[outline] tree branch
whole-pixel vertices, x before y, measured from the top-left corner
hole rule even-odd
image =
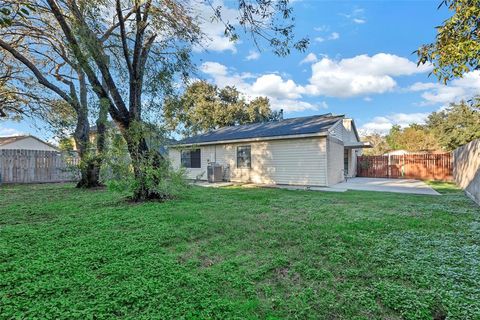
[[[121,39],[123,52],[126,62],[128,71],[131,77],[133,72],[132,68],[132,64],[130,60],[128,48],[127,39],[125,28],[125,22],[122,13],[120,0],[116,0],[116,8],[119,21]]]
[[[128,112],[118,92],[118,91],[113,95],[114,103],[107,92],[103,87],[89,64],[87,59],[81,50],[79,45],[72,31],[67,23],[63,14],[54,0],[46,0],[52,11],[62,30],[65,35],[66,39],[71,46],[74,54],[79,63],[80,66],[87,76],[92,86],[94,91],[100,99],[104,99],[108,101],[109,105],[109,111],[112,117],[118,122],[124,124],[128,121]],[[101,70],[103,77],[111,80],[111,76],[109,77],[105,75],[105,70],[103,70],[106,66],[97,62],[98,58],[95,60],[97,64]],[[94,57],[99,54],[94,52]],[[100,64],[104,67],[100,68]]]
[[[76,102],[72,97],[68,95],[60,88],[46,79],[42,74],[40,70],[29,60],[23,55],[14,48],[7,43],[0,39],[0,47],[7,51],[11,54],[18,60],[22,63],[29,69],[30,69],[35,76],[39,83],[53,91],[57,94],[68,103],[76,110],[78,110],[79,106],[78,100]]]
[[[103,43],[104,42],[110,37],[117,27],[118,28],[120,25],[120,21],[110,27],[98,40]],[[123,18],[123,22],[124,21],[128,20],[130,16],[134,13],[134,10],[130,10]]]

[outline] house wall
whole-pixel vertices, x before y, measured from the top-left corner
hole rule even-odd
[[[354,177],[356,176],[357,164],[357,157],[359,154],[361,150],[362,149],[350,149],[349,158],[349,164],[348,173],[348,177]]]
[[[341,120],[338,123],[333,126],[330,130],[330,135],[340,140],[343,140],[344,132],[344,128]]]
[[[249,182],[265,184],[282,184],[327,186],[327,145],[325,136],[314,138],[288,139],[244,143],[201,146],[201,169],[187,168],[188,178],[194,179],[201,174],[201,180],[207,180],[206,172],[209,161],[216,162],[224,166],[225,172],[225,179],[235,182]],[[251,168],[236,168],[236,154],[237,146],[251,145]],[[171,148],[169,154],[175,168],[180,167],[180,149]]]
[[[341,140],[345,142],[358,142],[357,137],[353,128],[352,119],[343,119],[342,124],[342,135]],[[361,149],[350,149],[348,153],[348,177],[355,177],[357,174],[357,153],[361,153]]]
[[[36,139],[31,137],[28,137],[23,139],[15,141],[11,143],[1,146],[0,145],[0,150],[9,150],[14,149],[31,150],[52,151],[56,151],[58,150],[46,144],[41,142]]]
[[[455,181],[466,193],[469,196],[480,205],[480,139],[478,139],[456,149],[453,153],[453,174]]]
[[[326,185],[330,186],[338,183],[344,181],[344,171],[343,173],[344,165],[344,146],[342,141],[338,139],[332,137],[328,137],[327,142],[327,152],[328,184]]]
[[[343,135],[341,139],[341,140],[346,142],[349,141],[355,142],[359,141],[357,138],[353,129],[352,119],[343,119]]]
[[[354,177],[356,174],[356,156],[355,149],[345,149],[345,150],[347,153],[348,162],[347,175],[349,177]],[[345,153],[344,156],[345,158]]]

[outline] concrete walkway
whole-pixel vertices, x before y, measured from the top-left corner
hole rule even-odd
[[[294,190],[308,190],[315,191],[338,192],[344,192],[348,190],[362,190],[367,191],[390,192],[413,194],[436,195],[440,195],[440,194],[422,181],[411,179],[396,179],[374,178],[349,178],[347,182],[343,182],[329,187],[303,186],[286,185],[266,184],[242,183],[223,182],[211,183],[204,181],[191,182],[191,184],[203,187],[208,187],[215,188],[232,186],[237,185],[245,187],[253,187],[276,188]]]
[[[189,183],[192,185],[203,187],[218,188],[232,186],[234,185],[234,183],[228,182],[220,182],[210,183],[206,181],[201,181],[193,182],[193,181]]]
[[[360,190],[369,191],[390,192],[414,194],[435,195],[440,195],[440,194],[422,181],[411,179],[396,179],[374,178],[362,178],[358,177],[356,178],[349,178],[347,182],[342,182],[331,187],[331,189],[348,190]]]

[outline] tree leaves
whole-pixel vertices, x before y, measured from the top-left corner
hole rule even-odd
[[[448,150],[454,150],[456,148],[476,139],[480,138],[480,109],[477,103],[473,101],[470,104],[466,102],[461,102],[457,104],[452,104],[447,108],[438,112],[434,112],[427,118],[426,126],[432,131],[442,147]]]
[[[419,64],[424,64],[428,62],[433,63],[434,67],[433,73],[441,82],[446,83],[453,78],[461,77],[464,73],[479,69],[480,39],[480,32],[478,22],[480,18],[480,0],[443,0],[439,7],[444,6],[453,11],[453,15],[440,26],[436,28],[438,32],[434,43],[430,44],[422,45],[416,52],[419,58]]]
[[[30,15],[30,11],[35,11],[35,8],[29,4],[23,1],[19,0],[16,4],[3,4],[0,10],[0,28],[10,26],[16,18],[21,18],[19,19],[25,18]]]
[[[182,96],[168,99],[164,107],[164,116],[167,127],[172,130],[176,130],[186,136],[193,135],[226,126],[278,120],[281,116],[280,112],[271,111],[268,98],[262,97],[258,97],[248,102],[241,96],[239,91],[234,87],[228,86],[220,89],[216,86],[203,81],[197,81],[190,85],[186,90]]]

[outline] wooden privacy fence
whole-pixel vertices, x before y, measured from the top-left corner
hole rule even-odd
[[[79,159],[75,154],[74,156],[52,151],[28,150],[13,149],[9,150],[0,150],[0,183],[37,183],[73,181],[78,179],[78,171],[76,166],[79,164]]]
[[[412,154],[402,155],[380,156],[359,156],[357,159],[357,176],[364,177],[391,178],[404,178],[428,180],[452,180],[453,174],[452,156],[451,153],[441,153],[439,154]]]

